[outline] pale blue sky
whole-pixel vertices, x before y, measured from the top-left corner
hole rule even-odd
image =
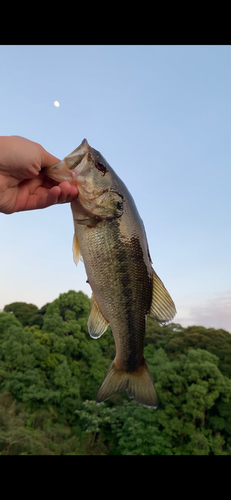
[[[231,152],[230,148],[231,126],[231,46],[0,46],[0,135],[20,135],[42,144],[50,153],[62,158],[76,148],[85,136],[92,146],[100,151],[125,183],[133,196],[146,228],[154,268],[175,301],[178,313],[175,320],[184,326],[192,324],[224,328],[231,332],[231,260],[230,256],[231,238]],[[76,267],[72,259],[73,222],[69,205],[60,205],[43,210],[6,215],[0,214],[1,241],[0,246],[0,309],[12,301],[29,301],[40,307],[70,289],[81,290],[91,296],[82,262]],[[60,107],[54,107],[54,100],[60,101]]]

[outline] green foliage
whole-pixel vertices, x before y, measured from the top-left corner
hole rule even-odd
[[[9,368],[10,372],[15,369],[20,369],[33,368],[37,366],[40,366],[41,362],[48,353],[47,348],[36,342],[31,332],[25,331],[20,325],[20,327],[13,325],[7,331],[2,342],[0,350],[1,355],[7,367]]]
[[[72,434],[70,427],[66,426],[61,427],[52,423],[53,416],[52,411],[43,410],[39,410],[29,415],[26,410],[25,405],[16,403],[9,392],[0,394],[0,455],[61,455],[65,454],[81,455],[85,453],[78,437]]]
[[[87,318],[89,314],[90,310],[90,302],[88,297],[81,291],[77,292],[72,290],[67,293],[60,294],[58,299],[54,300],[47,308],[46,315],[52,315],[55,313],[59,314],[64,321],[77,320],[81,318]]]
[[[38,307],[32,304],[28,304],[23,302],[16,302],[5,306],[4,309],[5,312],[13,313],[16,318],[20,321],[23,326],[26,326],[28,323],[28,319],[38,311]]]
[[[87,435],[91,434],[92,438],[90,442],[95,445],[101,442],[106,444],[110,435],[110,454],[135,455],[143,454],[150,455],[165,455],[192,454],[196,455],[223,454],[222,447],[225,442],[224,438],[211,423],[210,410],[219,398],[224,403],[230,401],[231,391],[231,381],[222,375],[217,367],[218,359],[209,353],[201,350],[192,350],[187,355],[181,355],[180,360],[170,361],[163,349],[155,351],[153,347],[149,345],[146,349],[146,356],[155,381],[159,399],[159,408],[156,412],[139,406],[133,402],[124,401],[121,405],[108,406],[104,404],[98,405],[92,401],[86,401],[78,412],[81,424]]]
[[[133,401],[129,401],[125,393],[117,394],[105,403],[98,405],[94,401],[96,393],[115,354],[115,346],[110,327],[98,341],[90,339],[87,328],[87,321],[90,309],[90,299],[81,292],[69,291],[40,309],[32,304],[19,303],[9,304],[0,315],[0,454],[43,454],[178,455],[215,455],[231,453],[231,372],[229,361],[231,357],[231,335],[223,330],[208,329],[196,326],[184,328],[177,324],[160,326],[151,318],[147,319],[145,354],[158,393],[159,405],[156,411],[139,406]]]
[[[9,327],[14,325],[17,326],[21,326],[20,320],[19,322],[14,315],[14,314],[7,312],[4,311],[0,313],[0,339],[2,339],[4,335],[4,333],[6,333]]]
[[[38,310],[28,318],[27,322],[28,326],[36,325],[42,328],[43,324],[43,319],[47,309],[48,305],[49,307],[49,302],[42,307],[42,308]]]
[[[212,328],[206,328],[199,326],[191,326],[183,329],[180,325],[174,325],[174,324],[163,327],[162,331],[162,335],[158,335],[156,329],[162,327],[156,326],[153,319],[148,317],[148,325],[152,321],[153,327],[151,334],[147,340],[157,347],[162,346],[165,350],[169,358],[174,359],[184,353],[186,353],[192,348],[196,347],[210,352],[219,357],[219,363],[218,365],[223,374],[231,378],[231,366],[230,362],[231,356],[231,336],[229,332],[221,329],[217,330]]]

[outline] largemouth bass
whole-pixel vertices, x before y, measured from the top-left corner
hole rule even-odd
[[[85,138],[80,146],[60,162],[43,170],[47,176],[59,182],[66,180],[73,184],[77,184],[79,192],[77,197],[71,204],[74,221],[73,257],[76,264],[82,256],[87,274],[87,278],[92,290],[91,307],[88,323],[89,335],[95,339],[100,337],[110,324],[115,341],[116,355],[106,374],[97,394],[96,401],[100,403],[120,391],[127,391],[128,396],[144,406],[157,408],[157,396],[153,381],[143,354],[144,346],[146,316],[149,314],[160,323],[172,320],[176,312],[175,306],[168,292],[152,267],[144,226],[132,197],[127,188],[100,153],[90,146]]]

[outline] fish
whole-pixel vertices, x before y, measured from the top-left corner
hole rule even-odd
[[[129,398],[144,406],[156,409],[158,405],[156,389],[144,355],[145,323],[148,314],[161,324],[171,321],[176,313],[175,304],[161,280],[153,269],[144,225],[131,194],[123,182],[99,151],[94,150],[85,138],[78,147],[61,161],[44,169],[44,174],[58,182],[66,180],[78,186],[78,195],[71,203],[74,225],[73,256],[76,266],[80,258],[84,263],[88,281],[92,291],[90,312],[88,320],[88,332],[93,339],[98,339],[110,325],[115,342],[116,354],[99,388],[96,398],[97,403],[103,402],[118,392],[126,391]]]

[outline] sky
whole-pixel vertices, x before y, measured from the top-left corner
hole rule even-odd
[[[74,46],[12,46],[0,46],[0,135],[18,135],[39,143],[53,155],[63,159],[86,138],[91,146],[100,151],[127,186],[133,197],[145,225],[153,267],[166,286],[176,305],[177,311],[174,321],[184,326],[195,325],[231,330],[231,141],[231,46],[128,46],[124,45]],[[39,210],[17,213],[9,215],[0,214],[0,311],[7,304],[17,301],[32,303],[40,307],[70,290],[82,291],[91,297],[91,292],[82,261],[75,267],[72,255],[73,223],[70,204],[62,204]],[[58,108],[53,104],[56,100],[61,104]]]

